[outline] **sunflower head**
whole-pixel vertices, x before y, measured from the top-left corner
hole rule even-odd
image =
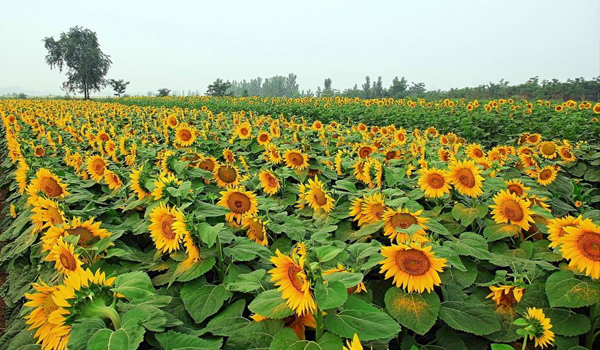
[[[418,182],[421,189],[425,194],[425,196],[432,198],[441,198],[446,194],[450,193],[450,183],[449,176],[447,171],[435,168],[430,168],[426,169],[422,169],[419,171],[420,175]]]
[[[240,224],[244,215],[252,215],[257,213],[257,207],[258,203],[255,194],[251,191],[247,191],[242,187],[237,187],[235,188],[229,188],[225,191],[220,193],[222,196],[218,204],[230,210],[230,213],[226,215],[226,221],[233,222]]]
[[[427,241],[425,229],[427,229],[427,223],[430,219],[420,216],[422,209],[416,212],[412,212],[406,208],[398,208],[396,211],[390,208],[385,211],[383,215],[384,229],[384,234],[389,237],[392,241],[395,239],[397,243],[406,243],[412,240],[417,241]],[[398,231],[398,229],[403,230],[409,229],[414,225],[421,227],[410,235],[404,232]]]
[[[186,123],[181,123],[176,130],[175,139],[175,143],[180,146],[188,147],[192,145],[196,140],[196,136],[195,129]]]
[[[312,313],[316,310],[316,304],[311,292],[310,282],[304,270],[304,263],[305,255],[301,255],[305,252],[301,249],[300,254],[296,254],[296,252],[292,252],[291,256],[285,255],[276,250],[276,256],[272,257],[271,261],[276,267],[268,271],[271,276],[271,282],[274,282],[275,284],[282,293],[282,297],[286,300],[286,304],[300,316]]]
[[[186,228],[184,215],[178,208],[171,208],[163,203],[161,203],[153,209],[150,214],[150,224],[149,229],[157,250],[164,253],[170,253],[179,250],[182,242],[188,233],[189,233]]]
[[[264,246],[268,246],[268,238],[266,228],[266,224],[260,218],[255,215],[245,215],[242,220],[242,228],[246,229],[246,233],[249,239],[255,242]]]
[[[302,170],[307,169],[309,165],[308,162],[308,157],[298,149],[288,150],[284,153],[284,157],[286,166],[295,170]]]
[[[54,246],[53,246],[45,260],[50,262],[54,262],[56,264],[54,266],[56,270],[62,274],[67,276],[75,272],[80,269],[82,263],[79,258],[79,255],[74,253],[74,245],[70,243],[65,242],[61,236]]]
[[[93,180],[97,182],[101,182],[104,177],[105,172],[107,167],[107,163],[102,156],[92,156],[87,158],[86,163],[87,167],[87,171],[90,176]]]
[[[240,182],[240,176],[238,168],[232,164],[218,164],[214,169],[213,173],[213,177],[219,187],[223,188],[236,187]]]
[[[505,181],[508,191],[512,194],[514,194],[519,197],[525,197],[530,189],[530,188],[525,186],[520,180],[516,179],[511,179],[513,180]]]
[[[67,191],[67,186],[62,182],[60,178],[45,168],[40,168],[36,173],[36,177],[32,181],[29,187],[28,193],[31,195],[32,199],[37,198],[38,193],[41,192],[46,196],[53,199],[65,198],[69,194]]]
[[[480,171],[473,161],[458,161],[450,165],[450,174],[449,176],[452,183],[459,193],[471,197],[477,197],[483,194],[482,186],[483,178],[480,174]]]
[[[555,181],[557,177],[557,170],[552,166],[547,166],[543,168],[537,173],[537,181],[540,185],[544,186],[548,186],[549,185]]]
[[[499,306],[511,307],[512,308],[515,304],[520,302],[523,296],[524,288],[514,286],[510,285],[502,285],[498,286],[490,286],[491,293],[485,298],[490,298]]]
[[[334,206],[334,201],[332,197],[327,193],[323,183],[316,176],[315,179],[309,179],[308,184],[303,198],[311,208],[315,211],[321,209],[327,213],[332,211]]]
[[[534,222],[532,215],[533,213],[529,207],[529,203],[527,200],[520,197],[515,194],[508,191],[503,190],[494,197],[494,205],[489,206],[493,209],[492,216],[496,223],[506,223],[518,226],[525,230],[529,230],[530,224]]]
[[[259,175],[259,179],[263,188],[264,192],[270,195],[274,195],[278,192],[280,188],[280,184],[279,180],[271,171],[267,170],[262,170]]]
[[[564,258],[570,261],[568,266],[573,267],[594,279],[600,279],[600,226],[596,225],[591,219],[580,219],[579,223],[576,227],[568,226],[563,229],[568,233],[560,239],[561,249]]]
[[[542,309],[540,309],[533,307],[535,308],[527,308],[527,311],[525,315],[526,325],[524,330],[526,335],[527,336],[535,341],[535,346],[538,347],[544,348],[551,345],[554,340],[554,333],[549,330],[553,327],[551,324],[551,319],[546,317]]]

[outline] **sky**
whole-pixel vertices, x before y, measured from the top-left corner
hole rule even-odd
[[[209,84],[217,78],[238,80],[296,73],[301,89],[317,89],[328,76],[333,82],[333,88],[341,90],[363,83],[367,74],[373,79],[381,75],[387,87],[395,76],[404,76],[410,82],[424,82],[429,90],[479,85],[504,79],[512,83],[521,83],[534,76],[544,79],[592,78],[600,75],[600,0],[418,1],[356,1],[352,0],[290,1],[229,0],[225,1],[77,1],[3,0],[0,28],[0,94],[18,88],[30,94],[65,94],[59,89],[65,75],[49,68],[44,61],[46,52],[41,39],[51,36],[57,37],[77,24],[96,32],[102,49],[113,61],[108,78],[129,80],[128,94],[144,94],[165,87],[172,90],[204,92]]]

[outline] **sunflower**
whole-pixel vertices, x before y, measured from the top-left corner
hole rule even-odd
[[[337,267],[336,267],[322,271],[322,276],[327,276],[337,272],[346,273],[350,273],[342,264],[338,263]],[[367,291],[365,284],[361,281],[355,286],[348,288],[347,289],[348,294],[357,293],[359,293],[363,291]],[[326,280],[325,283],[327,283]]]
[[[299,340],[305,340],[305,333],[306,327],[316,329],[316,322],[313,313],[309,313],[301,316],[294,314],[283,319],[284,327],[292,329],[295,333]],[[249,317],[256,322],[261,322],[268,319],[268,318],[259,314],[254,314]]]
[[[529,339],[535,339],[535,346],[544,348],[551,345],[554,340],[554,333],[549,330],[553,327],[551,324],[551,319],[546,317],[542,309],[540,309],[533,307],[535,308],[527,308],[527,312],[524,318],[528,321],[528,325],[526,328],[533,332],[535,334],[529,334]]]
[[[259,179],[263,188],[264,192],[270,195],[276,194],[279,190],[281,186],[279,181],[275,175],[269,170],[262,170],[259,175]]]
[[[171,208],[163,203],[161,203],[153,209],[150,214],[150,224],[149,229],[157,250],[163,253],[170,253],[179,250],[182,242],[187,234],[189,233],[186,228],[185,219],[183,214],[178,208]]]
[[[418,182],[421,189],[424,193],[426,197],[435,198],[441,198],[446,194],[450,193],[450,185],[448,177],[449,177],[448,171],[440,169],[434,168],[428,168],[419,170],[420,175]]]
[[[61,297],[65,289],[64,286],[50,286],[40,280],[40,283],[33,283],[32,287],[37,293],[25,293],[25,297],[28,301],[24,305],[27,307],[34,308],[25,318],[25,324],[30,325],[29,330],[37,329],[34,335],[38,340],[44,350],[57,349],[65,350],[69,337],[70,327],[67,326],[50,323],[51,316],[56,312],[61,312],[61,306],[66,306]]]
[[[533,223],[534,221],[532,217],[533,212],[529,209],[529,202],[525,199],[507,191],[503,190],[494,196],[493,200],[495,204],[489,207],[493,209],[492,216],[496,223],[505,223],[518,226],[525,230],[528,230],[530,226],[530,222]]]
[[[526,197],[527,193],[530,189],[530,188],[525,186],[520,180],[516,179],[511,179],[513,180],[505,181],[508,191],[512,194],[514,194],[519,197]]]
[[[286,166],[295,170],[299,170],[301,171],[308,168],[309,164],[308,163],[308,157],[299,150],[295,149],[293,150],[287,150],[284,154],[283,158],[285,159]]]
[[[121,188],[123,184],[121,180],[117,174],[109,170],[106,170],[105,173],[104,178],[109,188],[109,189],[114,190]]]
[[[265,158],[269,161],[274,164],[279,164],[282,162],[282,158],[280,153],[276,146],[272,144],[268,144],[270,145],[266,146],[265,153]]]
[[[64,213],[59,207],[58,203],[50,199],[47,199],[40,197],[34,204],[32,211],[31,221],[34,224],[33,233],[39,232],[48,227],[58,225],[65,221]]]
[[[258,134],[257,141],[260,145],[266,145],[271,141],[271,137],[269,133],[264,131]]]
[[[427,229],[427,223],[430,219],[420,216],[422,209],[416,212],[412,212],[408,209],[399,208],[396,210],[389,208],[383,213],[384,230],[384,234],[390,238],[390,240],[396,240],[397,243],[406,243],[415,240],[424,241],[422,240],[427,240],[425,229]],[[397,229],[401,229],[405,230],[411,227],[413,225],[417,225],[421,227],[420,229],[416,231],[410,236],[406,233],[397,231]]]
[[[527,142],[534,145],[538,144],[541,140],[541,135],[536,133],[537,134],[529,134],[527,137]]]
[[[195,141],[196,137],[194,128],[190,126],[186,123],[182,123],[176,128],[175,143],[180,146],[187,147],[191,146]]]
[[[377,148],[371,145],[360,145],[357,151],[358,154],[360,158],[368,158]]]
[[[216,166],[217,166],[217,162],[215,158],[214,157],[210,157],[203,156],[201,159],[198,163],[197,167],[206,171],[208,171],[212,173]]]
[[[107,165],[107,163],[102,156],[92,156],[87,158],[86,163],[87,167],[87,171],[90,176],[93,180],[97,182],[101,182],[104,177]]]
[[[364,200],[361,198],[357,197],[357,198],[352,199],[350,203],[350,211],[349,216],[353,216],[353,221],[358,221],[358,225],[361,226],[366,222],[366,218],[363,214],[364,206]]]
[[[527,199],[529,203],[529,208],[533,208],[533,205],[536,205],[545,210],[551,213],[550,206],[546,203],[547,199],[546,197],[538,197],[534,195],[530,195]]]
[[[24,193],[27,187],[28,179],[28,173],[30,169],[30,167],[29,167],[24,159],[19,159],[17,169],[15,172],[15,180],[17,183],[19,189],[19,193],[22,194]]]
[[[222,196],[218,204],[219,205],[228,209],[232,212],[226,215],[226,220],[229,222],[235,222],[240,224],[244,215],[252,215],[257,213],[257,202],[256,195],[251,191],[245,191],[243,187],[238,187],[234,188],[229,188],[225,191],[220,193]]]
[[[357,333],[355,333],[352,340],[353,341],[347,340],[346,346],[344,346],[342,350],[363,350],[363,346],[361,345],[360,340]]]
[[[252,128],[249,122],[245,122],[238,125],[235,130],[235,134],[241,139],[247,139],[252,137]]]
[[[164,194],[164,189],[167,187],[177,187],[182,184],[182,181],[178,179],[172,174],[168,174],[162,173],[164,174],[159,175],[158,179],[154,183],[154,189],[151,194],[154,200],[159,200],[163,198]]]
[[[548,159],[552,159],[556,158],[557,154],[558,147],[555,142],[549,141],[546,141],[539,143],[538,148],[539,152],[543,157]]]
[[[562,255],[565,259],[570,260],[569,266],[577,269],[578,271],[583,272],[594,279],[600,279],[600,226],[594,224],[591,219],[582,219],[577,227],[565,227],[564,230],[568,233],[560,239]]]
[[[222,152],[223,157],[227,163],[234,163],[236,159],[236,157],[234,153],[228,148],[225,148]]]
[[[169,115],[166,122],[167,122],[168,127],[173,128],[177,127],[177,126],[179,122],[177,116],[174,114],[170,114],[172,115]]]
[[[44,147],[40,145],[41,146],[36,146],[34,149],[34,155],[39,158],[44,156],[46,153],[46,151]]]
[[[63,275],[67,276],[76,271],[80,269],[82,263],[79,259],[79,255],[74,253],[74,245],[70,243],[64,242],[63,237],[60,237],[56,243],[52,248],[49,253],[45,259],[45,261],[51,262],[55,262],[55,269]]]
[[[378,222],[382,220],[385,212],[387,208],[384,202],[383,194],[377,193],[372,195],[368,195],[364,197],[362,205],[362,215],[364,219],[364,223],[368,224]]]
[[[334,201],[332,197],[328,195],[326,191],[323,183],[316,176],[315,179],[309,179],[307,189],[304,198],[309,206],[314,210],[323,209],[324,212],[328,213],[332,211],[334,206]]]
[[[514,286],[506,285],[502,285],[498,286],[490,286],[491,293],[485,298],[490,298],[499,306],[503,306],[512,307],[515,303],[519,303],[523,297],[524,288]]]
[[[224,188],[235,187],[239,185],[240,181],[240,177],[238,168],[232,164],[217,164],[213,172],[213,177],[220,188]]]
[[[67,190],[67,186],[62,182],[60,178],[48,170],[48,169],[42,168],[36,172],[36,176],[31,182],[28,188],[28,192],[32,198],[30,199],[32,204],[38,197],[38,193],[42,192],[48,197],[55,199],[61,198],[65,198],[69,193]]]
[[[100,240],[111,236],[112,234],[108,231],[106,229],[100,228],[101,224],[100,222],[94,222],[93,217],[85,222],[75,216],[69,223],[63,223],[59,226],[52,226],[46,231],[41,239],[42,241],[42,249],[49,252],[61,236],[80,236],[77,245],[83,247],[88,248]]]
[[[486,156],[485,151],[484,151],[482,146],[478,144],[470,144],[466,149],[466,155],[473,160],[480,160],[485,158]]]
[[[259,244],[264,246],[268,246],[268,238],[266,230],[266,226],[264,222],[259,218],[255,215],[245,215],[242,220],[242,228],[247,230],[246,233],[249,239]]]
[[[464,161],[462,162],[458,161],[450,165],[450,173],[449,177],[451,182],[459,193],[471,197],[477,197],[483,194],[482,186],[483,178],[480,174],[480,171],[473,161]]]
[[[561,244],[561,238],[568,234],[564,228],[571,227],[578,227],[582,219],[581,217],[576,218],[569,215],[562,218],[556,218],[548,220],[547,225],[549,235],[548,238],[551,242],[548,246],[553,249],[557,247]]]
[[[150,194],[147,190],[145,185],[145,181],[147,176],[144,170],[143,164],[139,169],[133,169],[130,175],[131,187],[136,194],[139,200],[150,196]]]
[[[354,170],[354,176],[355,176],[357,180],[364,182],[368,181],[367,180],[364,176],[364,170],[366,163],[365,161],[359,158],[357,160],[353,166]]]
[[[310,290],[311,288],[310,283],[304,270],[304,265],[306,257],[305,251],[297,252],[293,251],[290,256],[284,255],[278,250],[276,250],[276,256],[272,257],[271,261],[276,267],[268,271],[272,276],[270,281],[274,283],[282,293],[282,297],[286,300],[286,304],[300,316],[314,313],[316,309],[316,304]]]
[[[441,272],[446,265],[446,259],[436,258],[435,254],[431,252],[432,246],[423,247],[419,244],[411,242],[410,246],[403,244],[386,247],[382,247],[381,253],[385,259],[380,262],[381,266],[380,273],[385,273],[385,279],[393,278],[393,282],[399,288],[403,288],[409,293],[414,291],[421,293],[426,290],[430,293],[435,286],[441,285],[441,281],[438,273]]]
[[[568,163],[576,161],[577,159],[569,147],[565,146],[560,146],[558,150],[558,154],[559,154],[563,162]]]
[[[537,175],[537,181],[540,185],[544,186],[548,186],[549,185],[555,181],[557,177],[557,170],[552,166],[546,166],[539,171]]]

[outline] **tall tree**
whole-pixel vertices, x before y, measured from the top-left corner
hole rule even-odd
[[[330,97],[334,95],[334,91],[332,87],[332,79],[330,78],[326,78],[324,81],[324,87],[322,91],[322,96],[326,97]]]
[[[371,97],[371,86],[370,77],[368,76],[365,77],[365,82],[362,86],[363,90],[363,95],[362,97],[366,99],[370,99]]]
[[[171,90],[166,88],[162,88],[158,90],[158,96],[161,97],[165,97],[170,95]]]
[[[206,94],[212,96],[227,96],[232,95],[227,91],[231,88],[231,83],[228,81],[226,82],[219,78],[209,85]]]
[[[406,79],[403,77],[400,79],[396,76],[393,80],[391,85],[388,91],[389,91],[390,96],[396,98],[402,98],[406,96],[406,92],[408,87],[408,83]]]
[[[383,83],[382,78],[383,77],[379,76],[377,81],[373,84],[373,98],[379,98],[384,97],[385,93],[385,88],[383,87]]]
[[[121,97],[121,95],[125,93],[127,86],[130,82],[128,81],[126,82],[122,79],[117,80],[113,79],[109,79],[107,82],[111,87],[114,91],[115,92],[114,96]]]
[[[61,73],[65,67],[66,69],[67,80],[63,84],[63,89],[67,92],[76,92],[83,93],[85,99],[90,99],[90,91],[99,91],[108,84],[105,78],[112,63],[109,56],[103,53],[98,42],[96,33],[88,29],[79,26],[75,26],[66,33],[62,32],[58,41],[51,37],[47,37],[43,39],[44,45],[48,51],[45,60],[51,69],[57,67]]]

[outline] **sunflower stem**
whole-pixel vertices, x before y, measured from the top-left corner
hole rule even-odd
[[[109,319],[113,324],[115,331],[122,327],[121,319],[118,313],[113,307],[105,305],[103,299],[96,299],[96,300],[87,305],[83,311],[82,310],[82,315],[86,317],[99,317],[103,319]]]
[[[218,249],[217,251],[218,255],[218,269],[219,277],[222,284],[224,280],[224,263],[223,259],[222,248],[219,235],[217,233],[216,238],[216,242]]]
[[[318,342],[320,339],[323,333],[324,324],[323,323],[322,313],[320,309],[317,307],[315,318],[316,324],[316,341]]]
[[[525,350],[526,348],[528,336],[526,333],[524,336],[524,338],[522,346],[522,350]]]
[[[599,304],[598,303],[591,305],[589,312],[589,318],[592,322],[592,326],[590,330],[586,335],[585,342],[585,347],[591,350],[595,339],[598,334],[598,333],[594,334],[595,328],[596,320],[595,320],[598,314],[598,308]]]

